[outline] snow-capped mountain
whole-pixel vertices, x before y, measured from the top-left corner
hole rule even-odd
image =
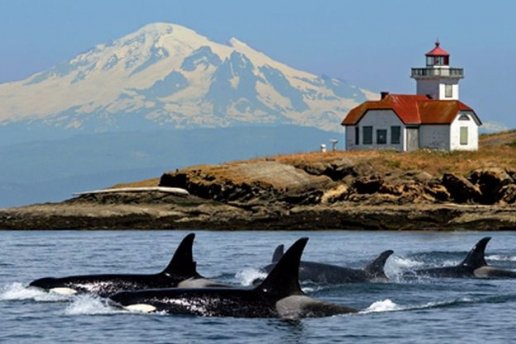
[[[216,43],[189,29],[175,24],[155,23],[146,26],[135,32],[109,43],[98,45],[94,48],[48,70],[35,74],[24,80],[0,84],[0,124],[31,122],[53,127],[107,129],[121,125],[125,122],[172,126],[178,128],[209,127],[222,127],[251,124],[291,124],[316,127],[326,130],[339,130],[340,121],[349,109],[368,98],[374,97],[373,93],[333,78],[316,76],[290,67],[274,60],[233,37],[227,45]]]

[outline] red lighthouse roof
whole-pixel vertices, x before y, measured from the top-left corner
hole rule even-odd
[[[432,50],[425,54],[427,56],[449,56],[449,53],[440,47],[440,43],[441,42],[437,41],[435,42],[435,46]]]
[[[451,124],[458,114],[462,111],[467,111],[472,113],[477,124],[480,125],[481,123],[473,109],[458,100],[435,100],[423,95],[388,94],[383,99],[375,101],[367,101],[349,111],[349,112],[343,120],[341,124],[345,126],[350,125],[356,125],[369,110],[392,110],[404,124],[409,125],[442,124]]]

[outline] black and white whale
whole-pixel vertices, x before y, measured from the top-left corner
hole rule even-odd
[[[82,275],[63,277],[59,278],[47,277],[32,281],[29,285],[31,287],[36,287],[61,294],[72,295],[78,293],[90,293],[105,297],[123,290],[133,290],[155,288],[160,288],[183,287],[181,288],[216,286],[219,284],[206,279],[199,274],[196,269],[196,263],[193,259],[192,254],[192,245],[196,234],[191,233],[184,237],[181,243],[180,243],[168,265],[162,272],[154,274],[114,274]]]
[[[440,267],[416,270],[411,272],[407,272],[404,276],[420,276],[437,277],[460,278],[516,278],[516,271],[508,270],[494,267],[488,265],[485,259],[485,248],[492,237],[485,237],[480,240],[475,245],[460,264],[453,266]]]
[[[325,302],[308,297],[302,291],[299,284],[299,261],[308,238],[301,238],[291,246],[261,284],[255,288],[251,289],[210,288],[202,289],[159,289],[121,292],[110,296],[110,304],[132,310],[147,312],[165,312],[173,314],[184,314],[208,316],[225,316],[254,318],[259,317],[277,317],[293,319],[304,317],[318,317],[346,313],[357,312],[351,308]]]
[[[363,269],[356,269],[334,265],[308,261],[300,261],[299,276],[301,282],[309,281],[320,284],[331,284],[356,283],[374,281],[384,281],[388,280],[384,270],[385,263],[389,256],[393,254],[393,250],[387,250],[382,253]],[[262,268],[266,272],[270,272],[282,256],[284,249],[284,245],[279,245],[274,251],[272,259],[272,263]]]

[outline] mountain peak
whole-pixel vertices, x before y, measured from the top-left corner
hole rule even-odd
[[[236,48],[240,47],[248,49],[251,49],[247,44],[241,41],[234,37],[232,37],[231,39],[230,37],[229,44],[230,46]]]
[[[154,32],[169,32],[173,31],[176,27],[180,27],[179,25],[171,23],[161,22],[156,22],[154,23],[150,23],[145,25],[136,31],[135,33]]]
[[[227,45],[216,43],[188,28],[175,24],[158,22],[146,25],[137,30],[110,43],[99,44],[94,48],[48,70],[33,75],[25,80],[0,85],[0,123],[39,120],[65,127],[110,126],[123,120],[132,114],[144,122],[177,127],[212,127],[242,124],[298,124],[330,130],[338,130],[340,122],[346,111],[368,97],[368,92],[334,79],[328,80],[294,68],[273,59],[236,38],[231,38]]]
[[[177,24],[161,22],[147,24],[136,31],[120,38],[116,41],[128,41],[130,42],[141,37],[151,37],[155,40],[161,40],[165,38],[175,41],[184,42],[190,42],[190,44],[201,44],[210,41],[206,37],[199,34],[193,30]]]

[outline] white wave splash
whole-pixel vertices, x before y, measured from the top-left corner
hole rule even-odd
[[[493,261],[516,261],[516,256],[500,255],[491,255],[484,257],[488,260]]]
[[[457,260],[444,260],[443,262],[439,263],[438,267],[442,266],[444,267],[451,266],[455,266],[461,263]]]
[[[458,303],[469,303],[474,301],[471,298],[465,297],[459,299],[444,301],[429,302],[424,304],[418,305],[412,305],[402,306],[397,304],[389,299],[373,302],[369,307],[364,310],[359,312],[361,314],[398,311],[405,311],[425,309],[440,307],[451,305]]]
[[[253,268],[246,268],[241,271],[237,272],[235,277],[239,281],[241,285],[246,286],[251,286],[256,279],[264,279],[267,275],[267,273],[261,271]]]
[[[104,300],[94,296],[85,294],[84,295],[76,296],[71,303],[67,306],[65,310],[65,314],[70,315],[88,315],[109,314],[122,313],[125,311],[116,309],[112,307],[108,306]]]
[[[22,283],[16,282],[0,287],[0,301],[19,300],[33,300],[41,302],[50,302],[70,300],[69,296],[57,294],[58,293],[50,293],[37,288],[24,286]]]
[[[402,275],[405,271],[414,269],[419,267],[424,266],[424,262],[419,261],[404,257],[398,256],[392,256],[387,262],[384,269],[387,276],[391,277],[392,276],[398,276]]]
[[[377,301],[372,304],[366,309],[360,312],[365,314],[370,313],[382,312],[395,311],[402,310],[402,307],[395,303],[389,299],[386,299],[381,301]]]

